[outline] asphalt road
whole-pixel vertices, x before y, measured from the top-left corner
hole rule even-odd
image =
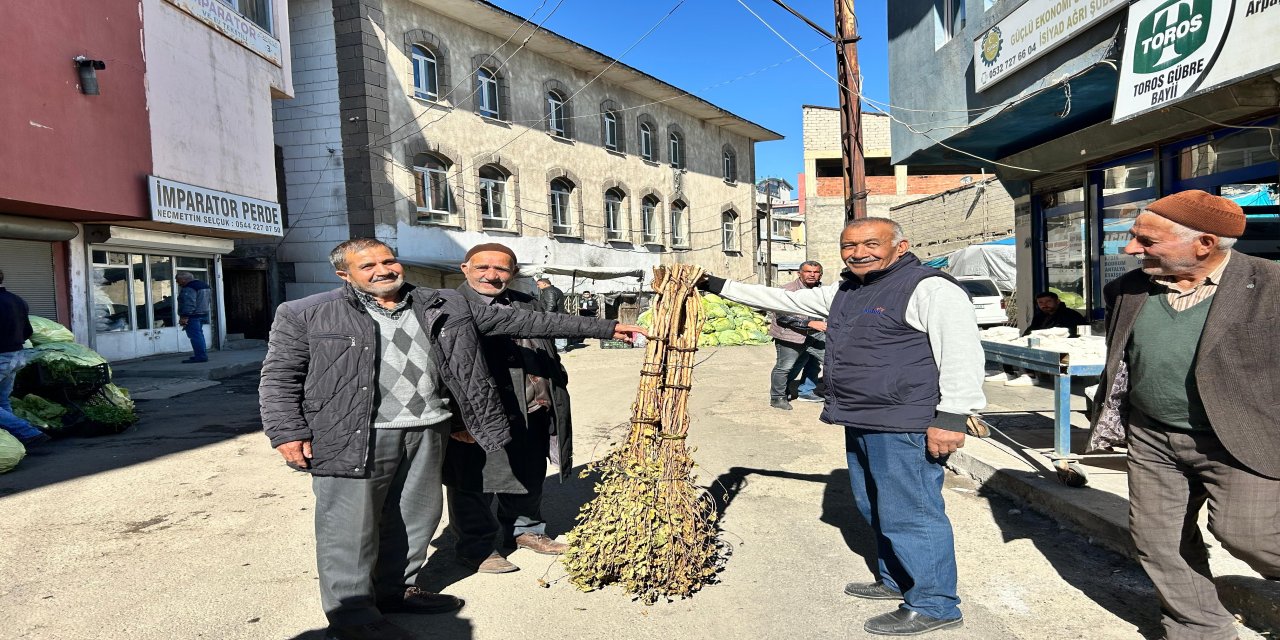
[[[255,377],[249,375],[169,400],[142,402],[143,422],[125,434],[107,438],[60,441],[33,452],[17,471],[0,477],[0,611],[0,638],[63,639],[279,639],[322,638],[312,541],[312,500],[307,476],[285,468],[259,431]],[[456,615],[394,618],[425,638],[863,638],[862,621],[894,606],[849,598],[841,592],[846,581],[870,579],[871,537],[852,509],[840,430],[819,423],[817,405],[799,404],[789,413],[768,408],[766,387],[774,350],[766,346],[701,351],[691,407],[699,480],[723,503],[723,538],[732,551],[718,582],[687,600],[643,606],[614,588],[587,594],[574,589],[555,560],[520,550],[510,557],[523,570],[508,575],[472,575],[454,567],[448,534],[442,534],[427,568],[429,585],[463,597],[468,605]],[[1057,527],[1055,523],[951,476],[944,494],[955,527],[965,627],[932,637],[976,639],[1085,638],[1093,640],[1158,637],[1157,605],[1149,581],[1132,563]],[[640,350],[602,351],[593,346],[567,356],[575,407],[577,463],[603,455],[624,431],[642,357]],[[546,511],[553,533],[564,533],[579,505],[592,496],[589,481],[548,479]]]

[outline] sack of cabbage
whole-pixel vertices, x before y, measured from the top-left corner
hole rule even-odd
[[[733,302],[711,293],[704,293],[701,297],[701,302],[706,318],[699,341],[698,347],[757,345],[769,343],[771,339],[767,333],[769,323],[764,314],[739,303]],[[638,323],[648,328],[651,317],[651,311],[646,311],[638,317]]]

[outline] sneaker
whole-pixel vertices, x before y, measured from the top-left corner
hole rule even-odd
[[[515,538],[515,543],[517,548],[529,549],[537,553],[547,555],[562,555],[568,547],[566,543],[559,542],[543,534],[531,533],[523,533]]]
[[[770,406],[776,409],[785,410],[792,410],[792,406],[786,399],[782,398],[775,398],[770,400]]]
[[[945,619],[934,618],[905,608],[900,608],[892,612],[876,616],[866,621],[864,625],[864,630],[869,633],[878,635],[899,636],[907,636],[920,635],[938,630],[963,626],[963,618]]]
[[[1000,372],[993,374],[989,375],[984,378],[986,382],[1005,382],[1009,380],[1010,376],[1004,372]]]
[[[1024,374],[1017,377],[1006,381],[1003,385],[1013,387],[1024,387],[1035,386],[1036,382],[1034,377],[1028,374]]]
[[[801,401],[808,402],[821,403],[825,402],[824,398],[812,393],[806,394],[801,394],[797,396],[796,400]]]

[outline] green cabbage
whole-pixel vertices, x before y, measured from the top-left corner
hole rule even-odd
[[[709,302],[715,304],[720,304],[722,305],[728,303],[728,301],[716,294],[712,293],[706,293],[701,295],[704,302]]]
[[[710,321],[706,324],[710,324],[715,332],[719,332],[728,331],[734,329],[734,325],[732,320],[728,318],[717,318]]]
[[[0,429],[0,473],[6,473],[12,470],[16,467],[26,454],[25,446],[16,438],[6,431]]]
[[[66,408],[56,403],[52,402],[34,394],[29,394],[23,398],[11,398],[11,405],[14,414],[32,424],[46,430],[55,430],[63,427],[61,419],[66,412]]]
[[[719,346],[719,342],[716,336],[717,335],[704,333],[700,336],[698,344],[699,348]]]
[[[31,315],[29,319],[33,329],[33,334],[30,339],[34,346],[51,343],[72,343],[75,339],[73,333],[62,325],[52,320],[43,317]]]
[[[727,330],[716,333],[716,337],[722,346],[734,346],[744,344],[744,340],[738,331],[734,330]]]
[[[101,355],[85,346],[72,342],[56,342],[38,345],[32,351],[30,359],[31,363],[37,362],[49,364],[56,362],[65,362],[78,367],[91,367],[108,362]]]

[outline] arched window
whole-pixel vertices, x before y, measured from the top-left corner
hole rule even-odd
[[[684,169],[685,163],[683,137],[678,132],[673,131],[669,133],[669,159],[672,167]]]
[[[611,111],[605,111],[602,116],[603,124],[603,143],[606,148],[615,151],[620,151],[620,132],[617,113]]]
[[[625,229],[623,215],[623,200],[625,196],[619,189],[612,188],[605,191],[604,198],[604,203],[606,230],[606,240],[623,240]]]
[[[639,147],[640,155],[646,160],[652,161],[654,157],[653,136],[652,129],[648,123],[642,122],[638,126]]]
[[[736,153],[731,146],[725,145],[722,152],[722,161],[723,177],[725,181],[733,182],[737,182],[737,166]]]
[[[512,221],[509,208],[506,199],[506,190],[508,174],[500,168],[494,165],[485,165],[479,169],[479,201],[483,228],[503,230],[510,229]]]
[[[549,91],[546,96],[548,109],[547,112],[547,121],[548,131],[557,136],[566,137],[567,133],[566,100],[564,96],[557,91]]]
[[[562,178],[557,178],[550,182],[549,202],[552,221],[552,233],[559,235],[574,235],[574,226],[573,213],[571,209],[571,196],[574,188],[573,184]]]
[[[655,244],[659,242],[659,232],[658,225],[657,210],[659,203],[658,199],[652,196],[647,196],[642,200],[641,209],[642,243],[650,244]]]
[[[477,110],[480,115],[495,119],[500,119],[500,98],[498,77],[494,71],[481,66],[477,71],[476,77],[477,81]]]
[[[412,48],[413,84],[415,97],[434,101],[439,99],[439,71],[436,55],[425,47],[415,44]]]
[[[739,239],[737,227],[738,219],[737,213],[731,209],[722,213],[722,247],[724,252],[734,252],[739,251]]]
[[[417,211],[420,220],[438,223],[451,223],[454,210],[452,194],[448,181],[448,165],[439,157],[429,154],[421,154],[416,157],[413,169],[415,181]]]
[[[687,205],[680,201],[676,201],[671,204],[670,216],[671,224],[671,243],[673,247],[688,248],[687,222]]]

